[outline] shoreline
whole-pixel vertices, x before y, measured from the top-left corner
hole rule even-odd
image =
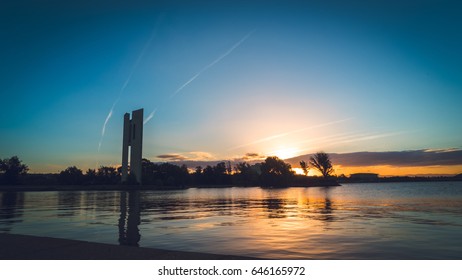
[[[222,188],[244,188],[259,187],[263,189],[305,188],[316,187],[335,187],[342,186],[342,184],[357,184],[380,183],[411,183],[416,182],[420,183],[425,182],[460,182],[462,179],[458,178],[440,178],[423,180],[419,178],[413,180],[413,178],[407,178],[400,181],[393,177],[391,178],[386,178],[375,181],[357,181],[343,180],[335,181],[331,180],[323,182],[321,181],[310,182],[309,184],[302,184],[283,186],[270,186],[248,185],[249,186],[228,184],[202,185],[174,186],[140,185],[127,185],[123,184],[113,185],[42,185],[0,185],[0,192],[27,192],[58,191],[158,191],[183,190],[197,188],[203,189]]]
[[[335,185],[331,184],[325,185],[317,184],[315,185],[308,185],[304,186],[300,185],[292,186],[275,187],[252,186],[224,185],[202,185],[180,186],[166,186],[144,185],[14,185],[0,186],[0,192],[21,192],[38,191],[36,192],[45,191],[155,191],[178,190],[183,190],[195,188],[232,188],[234,187],[241,188],[260,187],[264,189],[300,187],[304,188],[307,187],[330,187],[342,186],[339,184]]]
[[[4,233],[0,233],[0,260],[256,260],[257,258],[239,256],[192,252],[188,252],[171,250],[137,247],[73,240],[68,239]]]
[[[203,189],[222,188],[244,188],[259,187],[263,189],[273,189],[296,188],[325,187],[335,187],[342,186],[342,184],[357,184],[380,183],[411,183],[416,182],[420,183],[429,182],[458,182],[462,181],[460,178],[450,180],[446,178],[443,180],[386,180],[372,181],[344,181],[336,182],[330,181],[323,183],[318,182],[315,184],[303,184],[284,186],[260,186],[256,185],[248,186],[226,184],[220,185],[200,185],[178,186],[137,185],[0,185],[0,192],[33,192],[56,191],[159,191],[182,190],[197,188]]]

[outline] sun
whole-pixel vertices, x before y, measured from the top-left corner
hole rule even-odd
[[[286,159],[294,157],[299,155],[299,149],[295,148],[282,148],[272,152],[271,155],[276,156],[281,159]]]

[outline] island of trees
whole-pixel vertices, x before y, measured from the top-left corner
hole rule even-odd
[[[155,163],[143,158],[142,167],[143,185],[136,188],[143,189],[160,189],[198,187],[252,186],[273,187],[281,187],[298,186],[302,187],[315,186],[336,186],[340,183],[362,182],[353,176],[347,177],[343,175],[336,176],[329,155],[323,152],[318,152],[312,156],[308,162],[302,161],[299,164],[305,175],[298,175],[292,170],[292,166],[277,157],[268,157],[262,162],[251,164],[244,162],[236,163],[233,167],[229,161],[220,162],[215,165],[197,166],[194,170],[188,169],[186,165],[178,165],[170,163]],[[129,178],[127,182],[121,183],[121,167],[103,166],[97,169],[89,169],[84,172],[76,166],[71,166],[56,174],[28,174],[29,168],[17,156],[0,160],[0,189],[32,189],[37,186],[37,189],[99,189],[128,188],[136,184],[134,178]],[[397,177],[377,178],[366,182],[428,181],[462,180],[462,174],[452,177]],[[307,176],[310,168],[316,170],[322,176]]]
[[[179,188],[194,186],[208,187],[229,186],[251,186],[274,187],[303,186],[316,186],[339,185],[333,175],[333,169],[329,157],[326,153],[321,152],[314,155],[308,163],[302,162],[300,163],[306,175],[298,175],[292,170],[292,166],[277,157],[268,157],[262,162],[251,164],[244,162],[240,162],[232,166],[230,162],[220,162],[215,165],[198,166],[193,170],[188,169],[186,165],[178,165],[170,163],[155,163],[143,158],[142,165],[143,187],[162,188],[174,187]],[[130,185],[135,184],[133,178],[129,178],[128,182],[121,183],[121,167],[103,166],[97,169],[89,169],[84,172],[76,166],[71,166],[57,174],[28,174],[29,168],[17,156],[0,160],[0,184],[5,186],[19,185],[60,186],[93,186]],[[320,172],[323,176],[307,176],[309,165]]]

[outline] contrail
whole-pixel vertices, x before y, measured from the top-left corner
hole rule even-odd
[[[240,148],[249,146],[260,143],[269,141],[275,139],[287,136],[288,135],[302,132],[311,129],[327,126],[347,121],[353,119],[351,118],[346,118],[348,119],[344,119],[316,125],[307,127],[278,134],[267,137],[253,141],[252,142],[236,146],[233,147],[227,150],[234,150]]]
[[[143,124],[144,125],[151,120],[154,116],[157,110],[157,109],[158,108],[154,109],[144,121]]]
[[[177,89],[171,96],[172,99],[175,95],[176,95],[184,88],[198,77],[204,72],[210,68],[212,67],[223,59],[230,54],[246,40],[256,31],[254,30],[250,32],[240,40],[236,43],[233,46],[220,56],[211,63],[206,66],[186,82]]]
[[[349,143],[363,141],[373,140],[381,138],[389,137],[399,135],[406,133],[406,132],[399,131],[397,132],[392,132],[379,134],[375,134],[357,135],[356,137],[352,137],[349,139],[343,139],[345,140],[340,139],[339,141],[331,143],[331,145],[335,145],[343,143]]]
[[[130,82],[133,75],[141,60],[145,54],[155,36],[156,35],[159,23],[160,18],[156,24],[152,33],[149,39],[144,46],[137,58],[127,78],[121,88],[119,92],[118,96],[114,102],[105,120],[101,131],[101,135],[100,140],[98,146],[98,152],[99,154],[101,148],[107,125],[112,116],[115,107],[120,100],[123,93]]]
[[[114,107],[116,103],[116,101],[111,108],[111,109],[108,114],[103,125],[100,140],[98,146],[98,152],[99,152],[101,147],[103,138],[105,133],[106,126],[109,120],[112,116]]]
[[[207,70],[212,67],[223,59],[230,54],[246,40],[257,30],[255,29],[254,29],[246,35],[229,49],[212,62],[203,68],[197,73],[187,81],[183,84],[174,92],[170,95],[170,99],[174,98],[174,97],[188,85],[201,75],[201,74]],[[144,122],[144,124],[145,124],[151,120],[158,108],[157,108],[151,112]]]
[[[321,149],[322,149],[340,144],[348,143],[352,143],[362,141],[366,141],[389,137],[404,134],[408,132],[400,131],[396,131],[398,132],[393,132],[377,134],[361,134],[359,133],[346,135],[341,137],[328,137],[332,139],[325,141],[327,140],[323,140],[321,145]],[[314,150],[314,148],[310,148],[308,149],[304,149],[300,151],[304,152]],[[319,141],[314,141],[314,143],[321,142]]]

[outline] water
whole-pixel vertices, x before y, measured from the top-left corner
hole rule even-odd
[[[34,192],[0,193],[0,232],[64,238],[98,242],[156,248],[280,259],[462,259],[462,182],[424,182],[426,183],[346,184],[340,187],[329,187],[274,189],[246,188],[198,189],[160,191],[122,192],[116,191]]]

